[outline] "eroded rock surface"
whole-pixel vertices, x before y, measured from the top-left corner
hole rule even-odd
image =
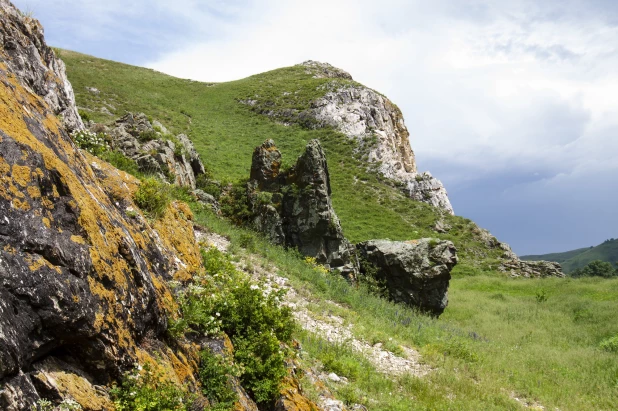
[[[8,2],[0,1],[4,50],[0,50],[0,214],[0,409],[11,411],[29,409],[40,397],[75,400],[87,410],[106,409],[106,396],[95,388],[118,378],[135,363],[150,362],[169,366],[169,374],[181,384],[195,385],[195,353],[182,347],[168,347],[163,339],[168,317],[177,309],[166,281],[181,273],[190,276],[201,263],[194,236],[190,210],[174,202],[166,213],[173,213],[174,225],[166,224],[155,231],[131,200],[139,181],[76,148],[57,115],[58,106],[48,103],[62,101],[65,90],[51,87],[48,91],[56,93],[56,99],[34,93],[35,86],[21,84],[52,76],[46,61],[34,45],[24,50],[26,60],[39,53],[40,64],[31,63],[25,73],[13,70],[18,56],[5,50],[8,40],[26,44],[26,39],[6,37],[7,27],[31,24],[32,31],[38,24],[19,16]],[[30,41],[43,43],[41,31],[25,32]],[[75,107],[65,106],[64,111],[74,112]],[[21,50],[18,44],[10,50]]]
[[[316,258],[319,263],[353,272],[350,243],[344,238],[340,222],[332,206],[330,180],[326,158],[318,140],[313,140],[308,143],[305,151],[298,159],[296,164],[284,173],[280,169],[280,153],[271,139],[254,150],[251,178],[249,185],[250,197],[255,214],[254,225],[275,243],[297,248],[302,254]]]
[[[357,245],[361,260],[364,260],[377,269],[374,274],[377,279],[385,282],[390,298],[395,301],[402,302],[434,315],[441,315],[448,303],[448,290],[451,271],[458,261],[456,250],[452,242],[443,240],[429,239],[421,239],[404,242],[385,240],[371,240]],[[361,264],[361,273],[369,274],[366,265]]]
[[[56,57],[54,52],[45,42],[43,28],[39,21],[22,13],[7,0],[0,0],[0,57],[9,70],[18,80],[23,87],[43,98],[54,115],[61,116],[63,125],[70,131],[83,129],[84,126],[76,108],[73,89],[66,76],[65,64]]]

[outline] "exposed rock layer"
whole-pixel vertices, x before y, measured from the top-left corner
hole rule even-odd
[[[0,55],[9,70],[18,80],[22,86],[43,98],[54,115],[61,116],[63,125],[70,131],[83,129],[84,126],[76,108],[73,90],[67,78],[64,63],[56,57],[54,52],[45,42],[43,28],[39,21],[22,13],[7,0],[0,0]]]
[[[361,258],[378,269],[375,275],[377,279],[385,282],[390,298],[395,301],[404,303],[435,315],[441,315],[448,303],[448,289],[451,271],[458,261],[455,248],[452,242],[448,241],[431,239],[422,239],[403,242],[384,240],[372,240],[356,245]],[[361,264],[361,272],[367,274],[367,268]]]
[[[156,232],[132,202],[132,194],[137,188],[137,180],[76,148],[56,115],[58,106],[50,106],[47,100],[62,101],[63,89],[51,87],[57,98],[41,97],[21,83],[49,76],[50,72],[44,59],[30,67],[35,73],[13,72],[17,54],[0,53],[0,218],[0,388],[0,408],[8,411],[28,409],[42,396],[58,399],[69,398],[78,401],[86,410],[107,409],[105,395],[91,388],[117,378],[135,363],[151,362],[168,366],[170,377],[194,387],[195,352],[183,347],[170,348],[161,339],[167,327],[167,318],[177,309],[166,282],[177,274],[190,275],[200,264],[199,252],[194,241],[190,210],[176,202],[166,212],[173,214],[174,226],[162,225]],[[32,24],[2,0],[0,20],[5,34],[7,25]],[[30,41],[42,41],[41,32],[30,32]],[[21,49],[25,58],[35,55],[32,48]],[[63,110],[74,111],[75,106],[66,106]],[[65,378],[61,384],[54,375]]]
[[[155,121],[157,125],[156,129],[144,113],[128,113],[116,121],[111,128],[96,124],[92,126],[96,131],[104,131],[111,139],[111,146],[136,162],[142,172],[157,174],[175,184],[192,188],[196,188],[196,177],[205,173],[205,168],[198,154],[189,138],[183,134],[173,137],[161,124]]]

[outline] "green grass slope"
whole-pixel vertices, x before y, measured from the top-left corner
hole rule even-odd
[[[415,347],[433,371],[423,378],[382,374],[343,344],[331,344],[306,332],[296,335],[309,355],[303,361],[319,360],[327,370],[349,378],[349,384],[325,383],[349,404],[360,403],[372,410],[519,410],[523,409],[610,410],[618,403],[618,353],[604,348],[618,332],[618,324],[614,318],[618,308],[618,279],[516,279],[493,275],[490,269],[500,252],[486,248],[474,223],[461,217],[443,217],[453,227],[450,233],[436,236],[455,241],[462,261],[449,289],[450,304],[440,319],[429,318],[370,294],[337,276],[330,276],[310,267],[293,252],[268,244],[262,239],[207,212],[196,210],[196,222],[231,239],[231,255],[238,257],[251,248],[261,259],[251,264],[274,264],[279,275],[286,276],[299,292],[309,297],[314,314],[333,312],[343,319],[357,339],[393,346]],[[311,130],[278,124],[237,101],[257,95],[269,95],[277,104],[302,106],[323,80],[309,78],[296,68],[281,69],[229,83],[208,84],[176,79],[153,71],[102,60],[61,50],[80,106],[92,110],[90,116],[99,121],[109,121],[127,111],[143,111],[177,132],[188,133],[217,179],[230,180],[248,176],[252,149],[268,137],[276,140],[289,164],[294,160],[309,139],[320,138],[327,152],[333,187],[333,200],[348,237],[355,241],[378,237],[403,239],[437,235],[431,228],[439,216],[435,209],[405,198],[370,171],[352,154],[355,147],[341,135],[330,130]],[[293,98],[279,99],[284,91],[299,91]],[[85,89],[94,86],[102,92],[96,96]],[[98,111],[105,106],[114,116],[107,116]]]
[[[540,260],[553,261],[561,263],[564,272],[569,273],[577,269],[585,266],[592,261],[599,260],[611,263],[617,266],[618,262],[618,239],[610,239],[597,246],[593,247],[574,250],[568,252],[540,255],[525,256],[520,258],[527,260]]]
[[[448,234],[438,234],[432,230],[440,215],[439,211],[429,205],[408,199],[398,190],[367,169],[366,165],[355,151],[357,145],[342,134],[330,129],[308,129],[295,125],[282,125],[256,112],[240,101],[259,97],[261,101],[270,102],[279,109],[290,108],[303,109],[314,99],[325,92],[317,89],[328,82],[345,82],[349,80],[317,79],[307,74],[302,67],[288,67],[226,83],[204,83],[179,79],[151,70],[99,59],[70,51],[56,50],[67,66],[67,72],[74,89],[78,106],[86,110],[90,118],[102,123],[124,115],[125,111],[142,112],[161,121],[175,133],[188,133],[206,165],[219,180],[230,181],[248,177],[253,149],[267,139],[272,138],[281,150],[284,163],[292,164],[310,139],[319,139],[325,150],[330,170],[334,207],[340,218],[346,236],[354,243],[374,238],[389,238],[395,240],[406,240],[425,237],[437,237],[454,241],[461,260],[454,273],[471,274],[497,266],[496,260],[502,251],[488,249],[481,239],[478,227],[468,219],[447,215],[442,217],[452,228]],[[88,92],[87,87],[98,88],[99,94]],[[111,112],[112,116],[101,113],[102,108]]]

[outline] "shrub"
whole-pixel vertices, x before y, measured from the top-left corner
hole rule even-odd
[[[134,196],[135,203],[152,218],[160,218],[164,213],[171,200],[168,186],[155,178],[147,178],[141,182],[140,186]]]
[[[616,336],[608,338],[604,340],[600,343],[600,348],[608,352],[618,353],[618,335],[616,335]]]
[[[196,178],[196,188],[200,189],[207,193],[211,195],[216,199],[219,200],[221,196],[222,191],[220,182],[213,181],[211,177],[209,171],[204,174],[199,174]]]
[[[202,387],[202,393],[206,396],[213,406],[209,409],[213,411],[221,411],[233,409],[235,403],[238,397],[232,386],[231,378],[240,376],[240,370],[228,359],[222,356],[211,353],[210,351],[205,350],[200,353],[200,361],[199,376]]]
[[[149,130],[139,133],[137,137],[139,141],[143,143],[146,142],[157,139],[158,135],[156,131],[152,130]]]
[[[206,277],[195,277],[194,282],[179,294],[177,299],[182,313],[182,318],[170,322],[169,333],[176,337],[186,332],[195,332],[207,335],[214,335],[223,330],[230,338],[235,348],[234,355],[235,360],[242,370],[239,374],[240,381],[258,403],[265,403],[274,399],[278,392],[279,384],[287,372],[284,361],[286,355],[280,344],[290,342],[295,326],[290,309],[281,305],[282,291],[272,291],[267,295],[235,268],[227,256],[215,248],[202,251],[203,262],[207,273]],[[210,368],[212,359],[203,364]]]
[[[241,180],[232,184],[232,185],[228,192],[221,196],[220,203],[222,214],[231,219],[236,225],[243,225],[248,223],[252,215],[252,213],[249,208],[249,204],[247,192],[247,180]]]
[[[89,115],[86,111],[82,110],[78,110],[78,113],[84,123],[89,122],[91,119]]]
[[[101,133],[97,134],[87,130],[77,130],[70,134],[73,140],[79,148],[85,150],[94,155],[97,156],[103,153],[108,150],[108,146],[106,142],[105,135]]]
[[[618,271],[614,269],[613,265],[611,263],[599,260],[596,260],[589,263],[589,264],[582,268],[574,270],[570,275],[573,277],[599,277],[610,278],[618,275]]]
[[[133,370],[125,374],[120,386],[116,385],[110,390],[110,393],[117,411],[186,411],[190,409],[193,399],[172,382],[165,379],[161,373],[155,373],[147,363],[143,368],[138,366]]]

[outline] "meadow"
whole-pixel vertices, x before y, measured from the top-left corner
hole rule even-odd
[[[248,177],[253,148],[272,137],[284,155],[284,163],[292,164],[309,140],[319,138],[325,149],[330,169],[334,205],[347,237],[354,242],[375,238],[403,240],[425,237],[437,237],[454,241],[461,261],[454,270],[449,293],[449,305],[440,319],[433,319],[370,294],[365,288],[351,285],[342,278],[314,269],[295,253],[271,245],[246,229],[238,228],[208,212],[197,210],[197,222],[232,239],[233,253],[240,257],[249,253],[278,268],[279,274],[288,278],[295,287],[312,295],[314,311],[331,310],[351,324],[356,336],[367,341],[387,343],[396,352],[398,345],[417,349],[433,371],[423,378],[390,376],[379,373],[366,360],[343,345],[333,345],[303,331],[296,334],[307,354],[307,366],[320,365],[350,379],[348,385],[331,385],[339,397],[349,402],[365,404],[370,410],[517,409],[542,406],[546,409],[575,410],[612,410],[618,402],[618,353],[601,349],[602,342],[618,334],[618,279],[514,279],[494,270],[501,251],[486,247],[475,224],[464,217],[444,215],[427,205],[405,198],[398,189],[365,167],[357,145],[331,129],[308,129],[295,125],[285,125],[259,114],[240,101],[259,97],[283,107],[303,107],[325,80],[309,78],[296,68],[281,69],[228,83],[204,83],[178,79],[147,69],[106,61],[64,50],[56,50],[65,62],[81,112],[96,121],[107,122],[123,115],[125,111],[144,112],[176,133],[187,133],[215,178],[229,182]],[[441,218],[453,228],[446,234],[436,233],[432,227]],[[88,91],[85,87],[97,87],[99,95]],[[290,92],[293,98],[284,98],[283,92]],[[113,115],[100,112],[103,107]]]

